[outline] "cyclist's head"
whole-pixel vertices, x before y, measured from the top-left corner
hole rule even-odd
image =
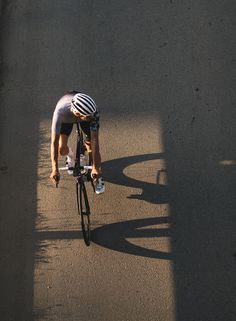
[[[79,114],[86,117],[91,116],[97,111],[97,107],[95,103],[92,98],[86,95],[81,93],[77,93],[77,94],[73,96],[71,104],[71,111],[75,114]]]

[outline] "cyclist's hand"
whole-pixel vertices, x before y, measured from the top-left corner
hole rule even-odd
[[[57,188],[60,180],[60,175],[59,171],[55,170],[54,169],[51,173],[50,178],[56,186]]]
[[[102,172],[100,168],[98,169],[94,167],[93,167],[91,172],[91,176],[93,180],[96,180],[102,176]]]

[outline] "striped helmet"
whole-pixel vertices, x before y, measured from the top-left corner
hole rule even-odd
[[[95,103],[92,98],[85,94],[79,93],[77,93],[72,99],[71,108],[72,106],[72,111],[78,112],[82,115],[85,116],[89,116],[97,111],[97,107]]]

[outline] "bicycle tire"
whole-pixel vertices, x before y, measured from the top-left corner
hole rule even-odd
[[[86,185],[82,182],[83,183],[78,183],[76,184],[77,196],[77,201],[78,211],[81,217],[81,224],[84,241],[87,246],[89,246],[91,241],[90,221],[90,210],[87,193],[85,186]],[[79,188],[78,186],[79,184]]]

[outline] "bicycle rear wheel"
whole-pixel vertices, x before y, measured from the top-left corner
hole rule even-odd
[[[90,209],[88,200],[87,193],[85,186],[86,185],[82,182],[83,183],[78,183],[76,184],[77,194],[77,201],[78,211],[81,217],[81,224],[84,241],[87,246],[89,246],[91,241],[90,221]]]

